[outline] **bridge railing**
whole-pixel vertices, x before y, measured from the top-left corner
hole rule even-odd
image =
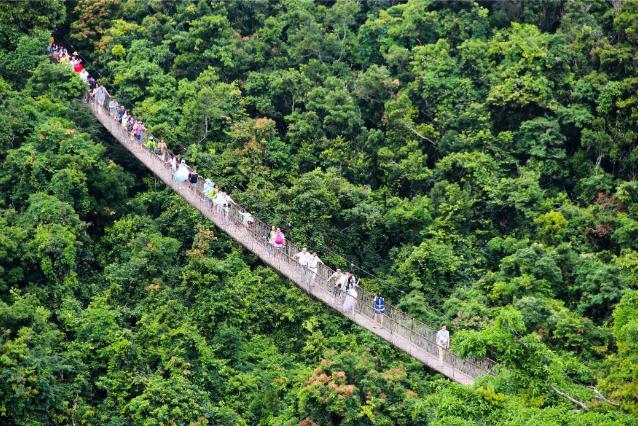
[[[250,246],[259,246],[268,250],[266,256],[271,256],[280,269],[284,268],[297,278],[297,283],[304,286],[309,293],[323,291],[333,295],[333,300],[326,302],[334,309],[343,313],[343,296],[335,295],[334,286],[328,281],[334,272],[329,266],[319,263],[312,287],[309,271],[303,270],[293,256],[301,250],[293,243],[287,239],[283,248],[272,249],[268,244],[269,226],[254,217],[252,223],[246,223],[242,214],[248,211],[232,200],[227,208],[213,205],[204,194],[204,178],[199,176],[196,188],[188,189],[196,192],[202,207],[208,209],[210,213],[250,236]],[[436,330],[424,323],[408,315],[390,304],[386,303],[382,328],[391,334],[403,337],[419,348],[438,357],[438,346],[436,342]],[[169,163],[175,155],[169,151],[165,152],[163,158],[144,147],[148,139],[146,134],[140,143],[120,124],[116,114],[109,110],[108,105],[110,100],[108,96],[100,106],[93,96],[88,95],[84,98],[93,111],[110,121],[110,129],[121,136],[117,139],[124,140],[134,149],[151,160],[154,165],[156,173],[173,174]],[[468,359],[446,350],[443,363],[474,378],[488,374],[494,375],[495,362],[489,359]],[[375,295],[359,286],[355,313],[373,319],[373,304]],[[190,185],[187,181],[181,185]]]

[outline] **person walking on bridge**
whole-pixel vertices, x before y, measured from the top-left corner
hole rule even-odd
[[[444,323],[436,334],[436,341],[438,352],[440,365],[443,365],[444,361],[445,352],[449,349],[450,345],[450,339],[449,330],[448,332]]]
[[[219,191],[219,187],[214,181],[211,189],[209,193],[209,195],[211,202],[211,208],[212,208],[216,210],[217,209],[217,205],[215,203],[216,198],[217,200],[217,195]]]
[[[87,77],[87,81],[86,81],[89,86],[89,88],[92,92],[95,89],[96,85],[97,84],[95,79],[90,75],[88,76]]]
[[[214,183],[208,178],[206,178],[204,183],[203,190],[205,198],[210,206],[212,206],[212,202],[211,193],[214,187]]]
[[[309,259],[312,256],[308,252],[306,247],[303,247],[301,252],[298,252],[292,257],[297,260],[301,268],[301,272],[304,277],[306,275]]]
[[[373,306],[374,314],[374,321],[379,324],[382,329],[383,326],[383,317],[385,310],[385,301],[382,295],[378,291],[375,297]],[[374,326],[375,329],[379,327]]]
[[[104,107],[107,96],[111,97],[110,96],[110,95],[106,89],[102,84],[98,83],[92,94],[94,96],[96,101],[99,106]]]
[[[157,149],[157,145],[153,136],[150,136],[146,144],[147,149],[152,153],[155,153]]]
[[[141,120],[136,120],[134,124],[133,131],[134,136],[136,141],[139,143],[141,143],[144,137],[144,132],[145,134],[146,129],[144,125]]]
[[[285,246],[285,242],[286,242],[284,233],[283,233],[279,227],[278,229],[277,227],[274,241],[274,245],[275,249],[279,250],[281,249]]]
[[[189,173],[188,176],[189,186],[191,190],[196,190],[197,186],[198,178],[198,174],[195,168],[192,168]]]
[[[224,218],[230,217],[229,215],[231,210],[231,206],[232,206],[234,202],[230,196],[227,192],[223,192],[222,207]]]
[[[249,231],[251,227],[254,223],[254,218],[250,212],[245,211],[243,212],[239,212],[239,214],[241,218],[242,225],[248,229]]]
[[[347,288],[349,276],[349,273],[345,273],[338,279],[335,285],[337,293],[337,296],[340,298],[344,296],[347,292]]]
[[[177,169],[177,164],[178,164],[176,156],[172,156],[170,160],[171,173],[174,179]]]
[[[274,225],[272,225],[271,229],[268,234],[267,237],[267,248],[268,252],[272,255],[274,254],[274,250],[275,240],[277,234],[276,229]]]
[[[308,259],[308,269],[310,274],[309,285],[310,287],[314,286],[315,279],[318,272],[318,266],[320,263],[323,264],[323,262],[318,256],[316,251],[314,251],[310,257]]]
[[[353,288],[356,284],[357,286],[357,281],[352,271],[348,271],[346,275],[346,278],[344,284],[344,292],[347,294],[351,288]]]
[[[341,295],[341,291],[342,285],[343,284],[342,279],[344,276],[340,268],[337,268],[335,272],[328,278],[327,282],[329,285],[334,278],[334,282],[335,280],[333,291],[335,298],[337,298]]]
[[[218,214],[222,214],[223,193],[222,188],[218,188],[213,197],[213,206]]]
[[[351,313],[354,317],[357,301],[358,293],[355,286],[352,286],[346,293],[345,299],[343,305],[343,311],[346,315]]]
[[[116,118],[117,116],[118,103],[117,102],[114,98],[111,98],[108,104],[111,117]]]
[[[167,153],[167,145],[164,139],[162,137],[157,145],[157,150],[156,152],[160,158],[162,162],[166,163]]]
[[[184,160],[182,160],[177,169],[174,176],[174,181],[179,184],[180,183],[184,182],[188,179],[189,173],[189,169]]]
[[[129,134],[129,138],[134,139],[134,136],[133,131],[136,120],[134,117],[129,114],[128,119],[125,126],[126,129]]]

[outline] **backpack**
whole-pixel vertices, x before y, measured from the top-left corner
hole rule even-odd
[[[279,245],[283,244],[283,236],[281,232],[277,232],[274,243]]]

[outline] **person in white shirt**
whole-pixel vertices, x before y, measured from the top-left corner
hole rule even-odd
[[[222,211],[225,219],[230,218],[230,214],[231,206],[232,206],[234,202],[230,196],[227,192],[223,192],[222,205]]]
[[[184,160],[182,160],[178,167],[178,168],[174,176],[174,181],[177,183],[181,183],[185,182],[188,178],[189,172],[188,166]]]
[[[117,101],[114,100],[116,99],[111,98],[108,104],[109,110],[110,113],[113,118],[116,118],[117,116],[117,111],[118,105]]]
[[[94,90],[92,94],[97,102],[101,107],[105,106],[106,97],[110,95],[106,89],[105,87],[98,83],[97,87]]]
[[[121,121],[121,123],[123,128],[125,129],[127,128],[127,124],[129,117],[128,111],[127,113],[126,110],[122,116]],[[95,90],[97,90],[96,88]]]
[[[355,276],[354,276],[352,271],[348,271],[346,274],[346,277],[344,289],[345,293],[347,294],[351,288],[357,285],[357,281]]]
[[[213,198],[213,205],[216,209],[218,213],[221,213],[222,206],[221,206],[223,199],[223,193],[220,187],[218,189]]]
[[[311,255],[307,252],[307,248],[303,247],[301,252],[296,253],[293,257],[297,260],[301,268],[302,275],[306,276],[306,270],[308,266],[308,262]]]
[[[175,156],[172,156],[170,162],[172,175],[174,176],[177,170],[177,160]]]
[[[340,268],[337,268],[335,272],[328,278],[327,283],[330,284],[333,280],[335,281],[333,290],[335,297],[338,297],[340,293],[341,285],[339,281],[342,277],[344,275],[341,270]]]
[[[355,315],[355,310],[357,302],[358,293],[355,286],[352,286],[346,293],[345,299],[343,305],[343,312],[346,314],[350,314]]]
[[[343,274],[343,272],[340,277],[337,280],[335,284],[335,293],[338,298],[341,298],[347,291],[347,283],[349,278],[349,274],[347,273]]]
[[[448,332],[444,323],[440,330],[436,334],[436,342],[438,351],[439,359],[439,363],[443,366],[445,352],[449,349],[450,345],[450,339],[449,330]]]
[[[318,265],[319,263],[323,263],[319,257],[318,258],[317,252],[313,252],[311,256],[308,259],[308,269],[310,273],[309,285],[311,288],[314,284],[315,279],[318,271]]]
[[[217,192],[213,201],[217,208],[218,213],[221,213],[223,219],[226,219],[229,210],[230,202],[230,197],[220,188]]]

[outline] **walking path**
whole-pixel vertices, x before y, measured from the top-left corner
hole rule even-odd
[[[245,209],[233,202],[227,210],[214,207],[204,195],[203,190],[204,179],[199,178],[196,189],[192,189],[187,182],[177,184],[173,178],[171,167],[156,155],[134,140],[115,118],[111,116],[107,108],[108,98],[100,106],[93,97],[87,96],[88,104],[93,114],[113,136],[151,171],[200,212],[231,237],[257,256],[265,263],[290,280],[309,294],[341,314],[442,374],[462,384],[471,385],[477,377],[493,373],[494,362],[488,359],[478,360],[464,359],[452,352],[446,351],[443,364],[439,363],[437,346],[435,342],[435,330],[386,303],[383,327],[379,327],[373,320],[373,305],[374,295],[358,288],[357,306],[354,313],[343,313],[342,308],[342,300],[334,295],[332,286],[327,280],[334,272],[327,266],[319,263],[317,275],[312,286],[293,256],[300,250],[287,240],[284,248],[272,252],[268,250],[266,237],[270,230],[268,226],[256,219],[251,223],[245,223]]]

